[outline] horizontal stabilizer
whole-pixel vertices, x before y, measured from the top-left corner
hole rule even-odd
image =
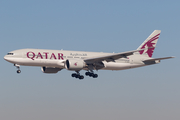
[[[148,62],[152,61],[161,60],[173,58],[175,57],[165,57],[163,58],[155,58],[142,61],[144,62]]]

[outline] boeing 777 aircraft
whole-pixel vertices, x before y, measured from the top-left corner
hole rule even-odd
[[[43,73],[56,73],[61,70],[64,69],[74,71],[76,72],[72,74],[72,78],[73,77],[81,79],[84,79],[84,76],[79,73],[82,69],[88,71],[84,74],[91,77],[96,78],[98,77],[97,73],[96,75],[93,70],[121,70],[128,69],[145,66],[160,63],[160,60],[172,58],[174,57],[152,58],[152,57],[156,44],[160,35],[161,30],[155,30],[136,50],[118,53],[110,53],[94,52],[72,51],[58,50],[36,49],[22,49],[9,52],[8,54],[4,56],[4,59],[9,62],[15,64],[13,65],[17,67],[17,73],[20,73],[20,65],[27,66],[40,66]]]

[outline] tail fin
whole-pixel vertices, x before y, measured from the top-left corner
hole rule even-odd
[[[152,57],[154,50],[156,45],[161,32],[161,30],[154,30],[152,34],[136,49],[138,50],[143,49],[147,49],[146,50],[140,51],[139,50],[139,54],[144,55],[150,57]],[[150,48],[148,49],[145,48]]]

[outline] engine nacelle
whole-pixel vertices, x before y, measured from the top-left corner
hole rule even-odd
[[[67,70],[78,71],[84,68],[85,66],[85,62],[82,60],[66,60],[65,65],[65,67]]]
[[[57,68],[49,67],[41,67],[42,72],[45,73],[56,73],[61,70],[61,68]]]

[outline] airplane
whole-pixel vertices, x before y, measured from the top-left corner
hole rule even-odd
[[[93,78],[97,78],[98,76],[99,75],[94,73],[94,70],[122,70],[134,68],[151,65],[155,64],[160,63],[161,60],[173,58],[175,57],[152,58],[153,53],[157,43],[159,37],[161,32],[161,30],[154,30],[150,36],[135,50],[125,52],[117,53],[108,53],[96,52],[74,51],[58,50],[36,49],[21,49],[9,52],[4,57],[5,60],[9,62],[14,64],[14,66],[18,68],[17,73],[21,73],[20,66],[20,65],[25,66],[37,66],[41,67],[42,72],[45,73],[56,73],[62,70],[62,69],[66,69],[72,71],[76,71],[70,76],[80,79],[84,79],[84,76],[80,74],[81,69],[82,70],[86,70],[85,75]]]

